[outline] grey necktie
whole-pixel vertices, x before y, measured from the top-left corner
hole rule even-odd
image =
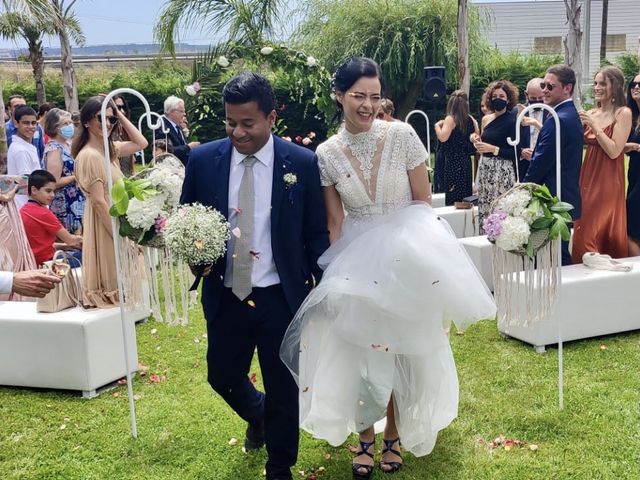
[[[253,166],[257,160],[255,156],[251,155],[243,159],[244,169],[243,177],[240,184],[238,196],[238,208],[239,210],[237,226],[240,232],[240,236],[235,241],[233,256],[232,291],[240,300],[244,300],[252,291],[252,282],[251,278],[253,262],[253,258],[250,252],[253,247],[254,207],[254,189]]]

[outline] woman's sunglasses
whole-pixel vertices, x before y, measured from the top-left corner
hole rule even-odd
[[[117,109],[121,111],[125,112],[127,111],[127,107],[124,105],[116,105]]]
[[[118,118],[115,116],[106,116],[106,120],[112,125],[116,125],[118,122]],[[102,118],[100,114],[98,114],[94,117],[97,119],[100,124],[102,124]]]
[[[629,90],[631,90],[635,88],[640,88],[640,82],[630,82],[629,86]]]

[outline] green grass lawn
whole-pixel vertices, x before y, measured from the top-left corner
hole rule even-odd
[[[461,397],[459,416],[441,435],[432,454],[418,459],[406,454],[406,466],[392,480],[425,479],[640,479],[640,404],[639,400],[640,332],[565,344],[565,410],[557,410],[557,350],[551,349],[542,356],[518,341],[501,339],[494,322],[487,321],[470,328],[465,335],[451,337],[460,377]],[[120,386],[91,400],[80,399],[78,394],[0,387],[0,479],[262,479],[265,452],[242,454],[245,425],[206,384],[204,322],[199,308],[187,327],[171,327],[152,321],[137,327],[140,362],[150,368],[147,374],[134,380],[139,434],[139,439],[131,439],[126,386]],[[324,467],[318,478],[327,480],[350,479],[350,454],[346,447],[334,448],[303,433],[295,475]],[[526,448],[489,448],[488,442],[501,435],[539,446],[537,451]],[[166,380],[151,384],[150,374],[165,376]],[[251,370],[262,380],[256,363]],[[388,478],[378,470],[373,478]],[[236,445],[228,444],[231,438],[239,439]]]

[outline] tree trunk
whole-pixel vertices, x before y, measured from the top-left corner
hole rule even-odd
[[[7,174],[7,153],[8,149],[7,144],[6,131],[4,117],[4,113],[5,109],[3,99],[2,81],[0,84],[0,110],[2,117],[2,121],[0,121],[0,174]]]
[[[70,112],[79,111],[79,103],[78,99],[76,77],[73,65],[71,48],[68,34],[62,29],[59,34],[61,49],[61,66],[63,78],[63,90],[66,110]]]
[[[395,98],[399,98],[399,102],[396,106],[396,117],[401,120],[404,120],[405,116],[412,110],[414,109],[417,102],[420,97],[422,90],[422,79],[419,80],[411,84],[405,94],[401,96],[399,95]]]
[[[568,25],[568,31],[567,36],[563,39],[565,54],[565,63],[573,69],[576,75],[576,84],[574,88],[573,97],[576,108],[581,109],[581,97],[582,69],[583,69],[581,52],[582,34],[580,19],[581,7],[577,0],[564,0]]]
[[[458,73],[459,89],[464,90],[469,96],[470,86],[469,53],[468,26],[468,5],[467,0],[458,0],[457,29],[458,66]]]
[[[44,63],[42,43],[41,39],[34,42],[29,42],[29,58],[31,62],[36,88],[36,94],[38,105],[41,105],[46,102],[46,95],[44,81]]]
[[[601,29],[600,52],[600,60],[601,64],[606,58],[607,48],[607,41],[608,19],[608,8],[609,0],[602,0],[602,18]]]

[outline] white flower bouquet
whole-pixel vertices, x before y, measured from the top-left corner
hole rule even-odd
[[[483,228],[491,242],[501,249],[518,255],[533,258],[538,250],[550,241],[560,236],[563,240],[568,241],[570,236],[568,225],[572,220],[569,212],[574,208],[571,204],[559,201],[557,197],[552,196],[548,188],[544,185],[540,186],[532,183],[524,183],[515,186],[494,202],[492,212],[483,222]]]
[[[184,175],[184,168],[180,162],[171,155],[156,162],[153,166],[142,171],[131,178],[124,177],[115,182],[112,189],[113,204],[110,210],[112,216],[119,218],[119,235],[133,239],[137,244],[158,248],[164,247],[164,232],[167,218],[178,206]]]
[[[226,243],[230,236],[229,224],[221,213],[210,207],[196,203],[189,205],[182,205],[167,219],[164,234],[165,241],[174,256],[199,271],[191,290],[196,289],[203,270],[218,261],[226,252]]]

